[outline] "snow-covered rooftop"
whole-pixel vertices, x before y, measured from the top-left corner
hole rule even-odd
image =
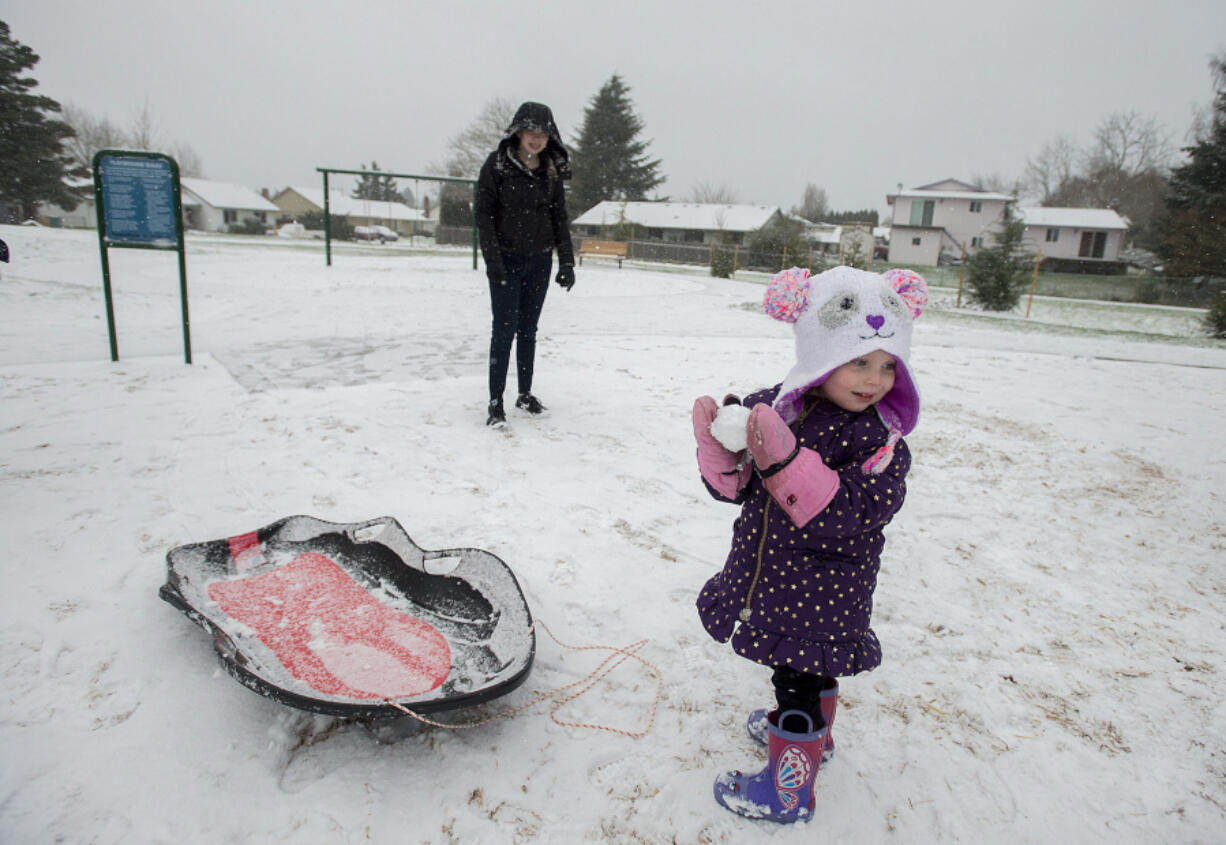
[[[753,231],[759,229],[780,211],[777,206],[693,203],[603,201],[571,222],[575,225],[612,226],[624,220],[643,227],[716,231]]]
[[[909,189],[887,195],[887,200],[891,205],[896,198],[939,199],[991,200],[1010,202],[1014,200],[1013,195],[987,191],[956,191]]]
[[[1057,228],[1110,229],[1127,230],[1130,224],[1113,209],[1045,207],[1027,207],[1017,209],[1020,218],[1029,226],[1036,226]]]
[[[211,206],[218,208],[278,212],[278,208],[254,190],[241,185],[202,179],[193,177],[180,177],[181,187],[190,191],[201,200]],[[184,205],[190,205],[185,199]]]
[[[329,213],[344,216],[380,218],[409,221],[424,221],[429,219],[420,209],[414,209],[403,203],[377,200],[356,199],[337,189],[330,189],[328,199]],[[292,187],[287,189],[294,191],[322,210],[324,203],[324,195],[322,187]]]

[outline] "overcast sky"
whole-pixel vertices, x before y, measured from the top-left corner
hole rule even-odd
[[[1226,48],[1226,0],[1030,0],[1005,4],[985,0],[748,2],[644,0],[547,2],[371,0],[360,2],[213,0],[183,3],[146,0],[0,0],[0,15],[17,39],[40,55],[37,92],[128,126],[146,104],[164,139],[186,142],[200,155],[208,178],[262,188],[320,184],[316,166],[356,168],[375,159],[383,170],[418,173],[446,159],[448,139],[470,123],[491,97],[549,103],[568,143],[575,137],[590,99],[614,72],[625,81],[666,180],[659,191],[682,200],[700,183],[729,186],[741,201],[790,207],[799,203],[806,182],[825,188],[834,209],[884,208],[886,193],[950,177],[1021,176],[1026,160],[1060,133],[1086,143],[1098,122],[1115,111],[1155,117],[1181,145],[1194,111],[1211,100],[1208,58]]]

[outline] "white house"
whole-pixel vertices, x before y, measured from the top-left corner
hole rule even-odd
[[[1082,270],[1096,264],[1103,265],[1117,262],[1129,227],[1128,221],[1112,209],[1038,207],[1018,208],[1019,216],[1025,224],[1024,242],[1028,250],[1041,253],[1045,264],[1078,265]]]
[[[814,246],[815,250],[827,255],[837,255],[841,261],[850,256],[859,265],[870,260],[874,253],[875,239],[879,231],[868,222],[839,224],[831,223],[815,223],[791,214],[787,217],[804,226],[805,238]]]
[[[271,226],[275,221],[280,209],[257,192],[245,186],[190,177],[181,177],[180,181],[185,227],[210,232],[225,232],[241,225],[246,221],[253,220]]]
[[[573,220],[571,226],[577,235],[608,240],[619,225],[631,224],[644,230],[647,239],[672,243],[696,244],[741,243],[745,235],[784,217],[778,206],[728,204],[622,201],[603,201]]]
[[[919,266],[937,266],[943,254],[960,257],[964,243],[969,256],[992,240],[992,232],[1001,223],[1005,207],[1015,199],[1010,195],[982,190],[953,178],[907,190],[899,189],[896,194],[887,195],[887,201],[891,206],[889,262]]]
[[[71,228],[96,228],[96,206],[92,179],[66,179],[65,184],[81,192],[80,202],[70,211],[57,205],[49,203],[39,203],[37,211],[37,220],[45,226]]]
[[[331,215],[344,216],[353,226],[370,226],[381,225],[392,229],[401,235],[418,234],[434,234],[438,224],[438,216],[436,211],[414,209],[404,203],[353,198],[340,189],[329,189],[328,210]],[[322,213],[324,204],[323,187],[288,187],[277,193],[272,200],[281,213],[297,219],[307,213]]]
[[[94,196],[92,192],[81,198],[80,202],[70,211],[56,205],[48,203],[39,203],[37,220],[44,225],[53,227],[76,228],[96,228],[96,208]]]

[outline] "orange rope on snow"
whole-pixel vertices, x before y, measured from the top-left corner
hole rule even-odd
[[[514,715],[549,699],[556,699],[549,710],[550,719],[560,726],[600,730],[639,739],[649,733],[653,726],[662,692],[662,671],[637,653],[649,642],[644,639],[623,647],[595,645],[587,646],[574,646],[561,642],[543,622],[534,619],[530,629],[541,628],[560,647],[573,651],[601,650],[611,652],[589,675],[569,684],[540,693],[527,703],[479,721],[461,724],[448,724],[431,720],[391,700],[385,700],[388,705],[430,726],[451,729],[467,729],[479,727]],[[557,714],[562,707],[587,693],[615,669],[628,660],[638,661],[656,681],[656,689],[646,727],[639,731],[630,731],[599,724],[563,721]],[[557,697],[572,690],[576,690],[561,698]]]

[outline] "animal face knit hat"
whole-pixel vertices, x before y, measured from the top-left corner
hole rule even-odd
[[[913,322],[928,304],[928,289],[924,280],[912,270],[894,269],[882,274],[841,266],[810,277],[809,270],[794,267],[772,277],[764,299],[765,313],[778,320],[794,324],[797,361],[786,376],[773,407],[788,424],[799,418],[805,392],[825,382],[834,370],[846,363],[879,349],[891,355],[897,362],[894,386],[875,408],[890,432],[887,445],[864,466],[867,472],[881,472],[888,464],[898,439],[913,430],[919,418],[919,394],[908,364]]]

